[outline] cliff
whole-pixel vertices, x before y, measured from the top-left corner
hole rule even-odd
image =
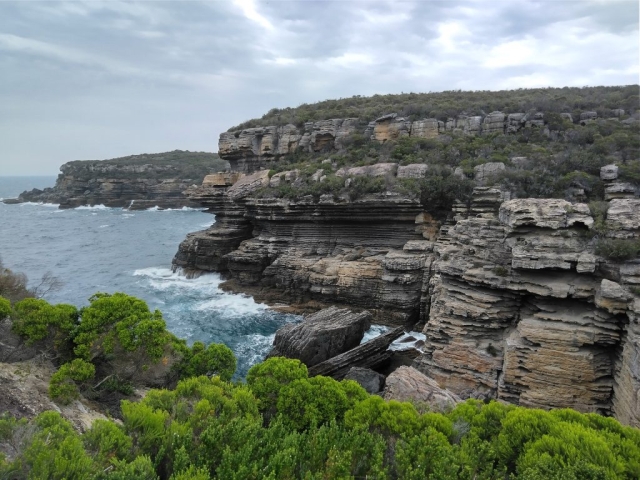
[[[580,411],[612,414],[625,423],[640,427],[639,317],[640,301],[640,206],[638,179],[638,114],[617,109],[617,117],[601,119],[596,111],[550,112],[493,112],[488,114],[416,119],[388,113],[369,123],[353,118],[245,128],[220,134],[219,155],[230,163],[233,173],[208,175],[201,186],[189,188],[187,196],[217,215],[212,228],[190,234],[181,244],[172,264],[189,272],[217,271],[227,278],[224,288],[251,294],[271,304],[284,304],[303,312],[335,305],[371,311],[374,322],[421,329],[428,339],[413,366],[455,397],[493,399],[534,407],[571,407]]]
[[[101,161],[73,161],[62,165],[54,187],[42,190],[36,189],[24,192],[12,203],[29,202],[59,203],[61,208],[73,208],[78,206],[103,204],[109,207],[123,207],[133,209],[144,209],[156,206],[163,208],[193,207],[197,206],[181,193],[193,184],[200,184],[205,175],[211,172],[225,168],[225,163],[212,153],[175,151],[159,154],[146,154]]]

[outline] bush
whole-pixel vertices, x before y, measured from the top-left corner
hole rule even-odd
[[[261,411],[271,413],[275,413],[279,395],[282,388],[294,381],[300,379],[306,379],[308,375],[307,367],[303,363],[298,360],[279,357],[273,357],[265,361],[250,368],[247,374],[247,384],[257,399]]]
[[[622,239],[600,238],[596,241],[595,248],[595,254],[614,260],[626,260],[636,258],[640,255],[640,239]]]
[[[15,317],[12,327],[13,331],[26,338],[28,345],[48,338],[53,341],[54,348],[66,350],[70,349],[70,337],[77,324],[79,315],[76,306],[63,304],[51,305],[43,299],[27,298],[15,304]]]
[[[79,393],[76,382],[84,382],[94,377],[95,373],[95,368],[93,364],[82,359],[78,358],[70,362],[62,365],[57,372],[52,375],[49,387],[49,395],[52,399],[64,404],[68,404],[73,400],[78,397]]]
[[[104,353],[113,353],[117,345],[126,351],[143,350],[152,360],[157,361],[162,355],[165,346],[171,342],[172,336],[167,330],[161,313],[157,310],[152,313],[144,301],[122,293],[109,294],[103,293],[97,293],[89,299],[90,305],[80,311],[81,321],[77,328],[74,338],[76,346],[74,350],[76,355],[87,360]]]
[[[181,378],[204,375],[208,376],[217,375],[223,380],[230,381],[236,369],[236,359],[231,351],[227,346],[220,344],[212,344],[207,347],[201,342],[195,342],[191,349],[185,354],[178,369],[179,369]]]
[[[11,304],[9,300],[5,298],[0,296],[0,320],[2,320],[7,317],[11,314]]]

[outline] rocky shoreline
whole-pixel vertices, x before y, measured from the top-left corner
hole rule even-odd
[[[73,161],[62,165],[54,187],[23,192],[15,199],[4,199],[3,203],[12,204],[29,202],[59,204],[61,209],[100,205],[138,210],[142,210],[155,207],[166,208],[198,207],[199,205],[183,195],[184,190],[193,185],[201,183],[205,175],[224,165],[215,154],[175,151],[164,154],[138,155],[119,159],[99,161]]]

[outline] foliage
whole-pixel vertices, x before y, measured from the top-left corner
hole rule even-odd
[[[308,376],[307,366],[298,360],[279,357],[273,357],[251,367],[247,374],[247,385],[258,400],[258,404],[262,412],[267,412],[274,413],[278,400],[282,388],[294,381],[300,379],[306,379]]]
[[[151,359],[156,360],[161,357],[165,346],[170,340],[170,334],[166,330],[166,326],[161,313],[157,310],[152,313],[144,301],[122,293],[109,294],[103,293],[97,293],[90,298],[90,305],[82,309],[80,313],[82,320],[78,327],[74,338],[76,355],[86,359],[94,357],[100,352],[113,353],[117,346],[126,351],[135,351],[141,347]]]
[[[182,378],[205,375],[208,376],[217,375],[225,381],[229,381],[233,375],[236,369],[236,360],[232,352],[227,346],[220,344],[212,344],[207,347],[201,342],[195,342],[191,349],[184,356],[179,368]]]
[[[587,479],[628,480],[640,477],[640,431],[596,414],[582,414],[569,409],[545,411],[475,400],[461,403],[448,413],[419,413],[412,405],[371,396],[353,384],[320,377],[288,380],[283,371],[286,366],[294,368],[298,365],[273,358],[265,372],[279,377],[278,414],[266,421],[259,411],[259,401],[247,386],[226,382],[217,377],[193,377],[179,382],[175,390],[151,390],[141,402],[122,402],[123,426],[108,420],[98,420],[81,436],[56,412],[47,412],[30,421],[0,418],[0,452],[6,455],[0,462],[0,478],[79,478],[124,479],[132,478],[309,479],[365,478],[497,480]],[[278,390],[274,382],[265,392]]]
[[[0,320],[1,320],[7,317],[11,314],[11,304],[9,300],[5,298],[0,296]]]
[[[0,295],[12,302],[16,302],[26,298],[34,296],[27,286],[27,277],[23,274],[14,272],[3,265],[0,258]]]
[[[294,108],[274,108],[260,118],[249,120],[228,130],[233,131],[251,127],[292,124],[300,126],[306,122],[338,118],[358,118],[363,126],[381,116],[393,112],[412,121],[423,118],[434,118],[445,121],[464,112],[468,115],[478,115],[493,111],[519,112],[540,111],[554,113],[571,112],[577,121],[581,112],[595,110],[599,116],[605,118],[613,116],[612,109],[622,108],[631,113],[638,108],[638,85],[603,87],[605,86],[523,89],[500,91],[449,91],[433,93],[406,93],[365,97],[358,95],[347,98],[327,100],[311,104],[303,104]],[[568,124],[553,115],[550,122],[559,128],[568,128]]]
[[[24,337],[28,345],[47,339],[52,341],[55,350],[64,352],[70,349],[70,337],[78,321],[79,315],[77,308],[71,305],[63,304],[52,305],[42,299],[28,298],[14,304],[15,313],[12,326],[13,331]]]
[[[595,253],[604,257],[615,260],[624,260],[636,258],[640,255],[640,239],[635,238],[625,239],[599,238],[595,245]]]
[[[81,160],[68,162],[64,166],[65,172],[71,172],[79,179],[89,180],[95,176],[95,171],[101,168],[108,168],[110,178],[138,178],[140,174],[140,167],[149,166],[144,172],[144,178],[164,179],[179,178],[200,181],[209,173],[226,170],[228,166],[227,162],[220,159],[216,153],[183,151],[175,150],[175,151],[153,154],[134,155],[106,160]],[[118,167],[139,167],[135,169]]]
[[[52,375],[49,387],[49,396],[53,399],[63,404],[68,404],[74,399],[78,397],[79,393],[76,382],[84,382],[94,377],[95,373],[95,368],[93,364],[82,359],[77,358],[72,361],[64,364]]]

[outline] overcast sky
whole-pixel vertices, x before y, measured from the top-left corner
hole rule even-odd
[[[76,159],[103,159],[132,154],[173,150],[216,151],[218,135],[233,125],[266,113],[269,109],[355,95],[452,90],[494,90],[533,87],[635,84],[639,82],[638,0],[555,0],[383,1],[283,1],[231,0],[216,2],[132,2],[108,1],[64,2],[0,1],[0,175],[56,174],[61,163]]]

